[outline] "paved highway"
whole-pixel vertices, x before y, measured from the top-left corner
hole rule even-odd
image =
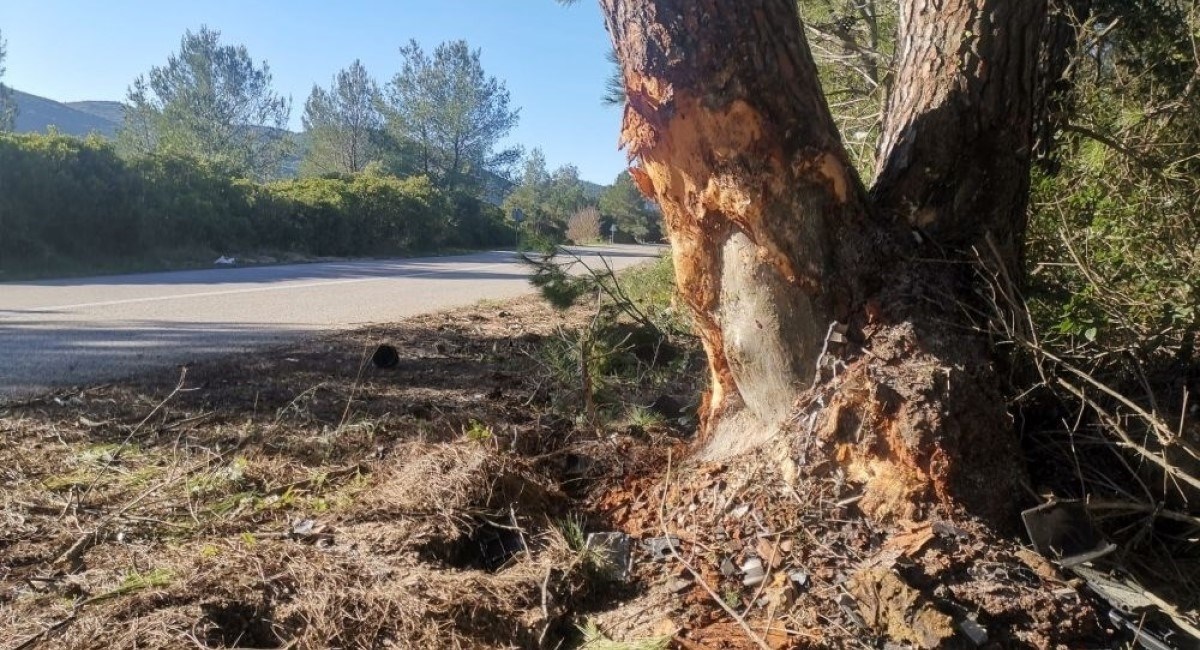
[[[95,383],[192,360],[276,344],[327,331],[398,320],[405,317],[473,304],[484,299],[505,299],[529,293],[528,270],[511,251],[494,251],[461,256],[320,263],[268,267],[218,268],[204,270],[0,284],[0,401],[33,395],[57,387]],[[596,254],[602,254],[617,270],[655,257],[661,249],[648,246],[608,246],[575,250],[590,264],[599,264]]]

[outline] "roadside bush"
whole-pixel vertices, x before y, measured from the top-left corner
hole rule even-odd
[[[112,148],[98,139],[83,140],[54,135],[46,136],[0,135],[0,269],[20,262],[50,267],[63,259],[90,261],[113,255],[133,255],[141,246],[142,222],[145,211],[141,209],[137,176],[122,163]]]
[[[138,232],[141,251],[197,248],[218,251],[234,250],[243,242],[252,240],[252,185],[245,181],[232,180],[232,171],[227,167],[178,155],[162,155],[117,162],[127,168],[127,181],[124,186],[114,186],[108,191],[129,192],[141,220]],[[78,197],[70,197],[70,201],[78,201]],[[86,218],[87,203],[83,203]]]
[[[54,134],[0,135],[0,272],[10,276],[134,268],[204,261],[216,255],[246,255],[287,252],[323,256],[383,255],[432,250],[443,246],[480,247],[510,243],[515,235],[497,208],[465,195],[445,196],[424,177],[402,179],[376,173],[284,181],[263,185],[235,177],[230,168],[176,154],[121,159],[113,145],[99,138],[81,139]]]
[[[445,246],[457,248],[477,248],[509,245],[515,240],[517,231],[505,218],[504,212],[497,206],[467,194],[459,192],[450,197],[450,222],[445,234]]]
[[[600,241],[601,237],[600,229],[601,225],[601,216],[599,210],[594,207],[586,207],[573,214],[568,222],[566,235],[571,242],[577,244],[584,244]]]
[[[1056,174],[1037,173],[1034,178],[1028,251],[1030,284],[1028,305],[1047,345],[1094,371],[1128,380],[1141,393],[1144,375],[1180,373],[1196,366],[1194,351],[1200,321],[1200,175],[1200,107],[1183,99],[1188,89],[1148,75],[1101,68],[1085,58],[1070,98],[1080,116],[1060,137]]]

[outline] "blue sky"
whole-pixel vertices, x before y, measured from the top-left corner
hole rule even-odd
[[[604,56],[609,42],[596,2],[581,2],[565,9],[552,0],[207,0],[187,2],[172,0],[4,0],[0,2],[0,30],[8,44],[6,84],[23,91],[61,101],[123,99],[129,83],[177,49],[182,32],[205,24],[222,32],[223,42],[244,44],[256,60],[270,63],[277,91],[293,98],[292,128],[299,128],[302,106],[314,82],[327,86],[335,73],[358,57],[382,84],[400,68],[399,46],[413,37],[428,49],[445,40],[464,39],[481,50],[486,71],[506,81],[514,103],[521,108],[521,122],[510,139],[529,148],[541,146],[552,168],[565,163],[577,164],[584,179],[607,184],[625,167],[625,157],[616,147],[621,111],[600,105],[600,98],[609,68]]]

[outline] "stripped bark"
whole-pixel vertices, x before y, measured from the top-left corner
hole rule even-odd
[[[710,363],[713,383],[702,415],[715,446],[729,451],[755,444],[780,427],[801,388],[810,383],[829,323],[846,319],[863,290],[859,280],[872,274],[854,271],[867,263],[864,235],[872,232],[864,191],[843,148],[827,106],[792,2],[750,2],[735,11],[717,0],[602,1],[623,71],[628,99],[621,142],[639,163],[632,173],[644,192],[658,200],[668,225],[682,294],[693,310]]]
[[[955,300],[971,293],[971,277],[950,265],[932,267],[913,262],[911,226],[924,229],[943,245],[965,248],[997,241],[1003,265],[1015,269],[1023,233],[1032,147],[1037,63],[1045,0],[905,0],[896,74],[881,152],[880,177],[870,198],[852,169],[824,98],[793,0],[600,0],[624,76],[628,99],[622,134],[640,188],[661,204],[670,233],[680,289],[693,313],[711,365],[711,390],[703,407],[703,455],[723,457],[779,437],[800,398],[807,399],[832,327],[845,332],[857,355],[811,434],[869,490],[866,501],[879,516],[919,517],[933,504],[964,505],[987,516],[1004,517],[1020,479],[1015,442],[986,345],[960,327]]]

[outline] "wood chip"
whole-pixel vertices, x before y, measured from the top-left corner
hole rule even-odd
[[[884,545],[885,549],[900,551],[903,555],[914,557],[922,551],[926,545],[935,538],[936,534],[930,524],[923,524],[912,528],[907,531],[891,536]]]
[[[876,568],[855,574],[848,583],[849,590],[857,602],[858,610],[869,627],[895,641],[911,643],[921,648],[934,648],[941,647],[942,642],[955,634],[955,628],[952,619],[935,608],[916,590],[911,587],[889,569]]]
[[[756,548],[757,553],[765,565],[767,565],[772,569],[777,569],[782,564],[783,554],[780,549],[778,543],[765,538],[761,538],[757,541]]]

